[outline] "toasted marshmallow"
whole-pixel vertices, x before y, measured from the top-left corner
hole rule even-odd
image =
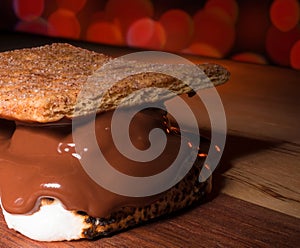
[[[30,215],[24,214],[14,214],[8,213],[3,207],[1,203],[4,217],[9,228],[13,229],[30,238],[39,241],[52,241],[73,240],[83,238],[82,233],[85,228],[87,228],[87,225],[84,221],[84,217],[75,213],[75,212],[66,210],[63,205],[59,200],[55,199],[53,202],[41,205],[40,209],[36,212]]]

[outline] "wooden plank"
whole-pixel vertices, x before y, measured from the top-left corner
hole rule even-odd
[[[269,66],[263,66],[229,62],[228,66],[232,73],[232,80],[219,90],[224,104],[228,122],[228,136],[225,153],[222,162],[225,167],[223,171],[225,180],[222,192],[250,202],[300,218],[300,134],[299,130],[300,116],[300,101],[299,97],[300,87],[299,81],[300,77],[300,71]]]
[[[225,149],[220,165],[220,170],[223,174],[222,181],[222,192],[235,197],[300,218],[300,134],[299,130],[300,116],[300,71],[277,67],[238,63],[230,61],[219,61],[231,71],[231,81],[217,88],[223,103],[227,119],[228,131]],[[205,109],[190,98],[190,106],[197,106],[195,112],[198,117],[201,129],[210,130],[209,118],[205,114]],[[193,62],[204,62],[204,58],[192,57]],[[181,117],[188,122],[187,116]],[[217,62],[210,58],[209,62]]]
[[[282,143],[244,138],[246,145],[240,142],[235,143],[235,140],[243,140],[241,137],[237,138],[229,135],[228,140],[228,145],[231,145],[231,150],[225,152],[222,166],[224,166],[222,177],[225,186],[220,190],[224,193],[274,210],[300,218],[300,181],[299,177],[300,173],[300,145],[292,143]],[[241,156],[242,150],[248,149],[251,144],[253,145],[252,149],[257,149],[255,153],[249,149],[248,153]],[[241,155],[237,157],[234,153],[236,152]]]
[[[300,71],[277,67],[246,64],[220,60],[191,57],[194,62],[216,62],[224,65],[231,71],[232,75],[230,82],[218,88],[225,109],[228,126],[228,136],[224,154],[215,178],[215,187],[216,193],[224,192],[215,197],[212,201],[171,218],[165,219],[121,233],[112,237],[91,242],[87,241],[71,242],[45,243],[34,242],[7,228],[1,215],[0,218],[0,247],[145,247],[297,247],[300,241],[299,221],[300,201],[299,197],[300,167],[299,150],[300,139],[299,124],[300,120],[299,83]],[[0,43],[6,45],[0,47],[6,50],[10,48],[44,44],[55,41],[52,39],[39,37],[19,35],[20,39],[15,39],[13,35],[7,35],[5,43],[1,38]],[[73,42],[88,48],[117,56],[135,51],[84,43]],[[197,106],[194,112],[201,117],[199,124],[201,128],[209,130],[209,121],[203,117],[203,108]],[[6,42],[10,40],[22,40],[22,43],[16,42]],[[189,99],[192,105],[194,100]]]
[[[174,216],[144,225],[118,234],[108,238],[105,238],[94,241],[57,242],[49,243],[32,241],[13,231],[6,228],[2,215],[0,218],[0,247],[18,248],[58,247],[122,247],[191,247],[258,247],[296,247],[300,241],[300,219],[292,217],[222,194],[214,197],[211,201],[182,212]]]

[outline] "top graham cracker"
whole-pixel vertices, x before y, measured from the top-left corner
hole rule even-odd
[[[210,84],[217,85],[226,82],[229,78],[229,72],[221,66],[214,64],[203,64],[197,66],[203,70],[205,76],[199,79],[192,88],[178,79],[166,74],[154,72],[143,72],[129,76],[111,84],[103,81],[106,76],[113,78],[114,70],[102,70],[100,74],[106,73],[105,77],[99,75],[99,69],[106,65],[112,58],[106,55],[98,53],[63,43],[56,43],[39,47],[16,50],[0,53],[0,118],[25,122],[34,122],[45,123],[58,121],[64,118],[71,118],[88,114],[96,110],[92,100],[101,97],[101,103],[96,106],[97,113],[115,109],[125,97],[136,91],[152,87],[165,88],[179,94],[189,93],[191,91],[209,87]],[[168,99],[172,95],[165,94],[159,96],[154,92],[147,90],[147,94],[139,93],[132,97],[129,105],[134,105]],[[77,99],[83,88],[87,92],[93,92],[92,97],[85,102]],[[93,83],[86,85],[90,78]],[[97,78],[101,78],[100,82],[95,82]],[[124,62],[124,67],[128,66]]]

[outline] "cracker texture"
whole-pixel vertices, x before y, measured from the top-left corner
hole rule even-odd
[[[100,81],[87,86],[88,79],[97,79],[97,74],[102,67],[113,59],[109,56],[84,49],[63,43],[56,43],[39,47],[22,49],[0,53],[0,118],[15,120],[26,122],[36,122],[43,123],[59,121],[64,118],[71,118],[88,114],[94,111],[101,112],[115,109],[121,102],[123,98],[138,90],[152,87],[165,88],[173,91],[177,94],[189,93],[192,89],[178,79],[162,73],[144,72],[129,76],[116,82],[110,84]],[[221,84],[227,81],[229,77],[229,72],[224,68],[218,65],[212,64],[204,64],[199,66],[204,72],[207,77],[200,80],[200,84],[197,89],[208,87],[207,78],[215,85]],[[157,96],[156,92],[147,90],[133,97],[128,105],[136,105],[149,102],[163,100],[172,97],[168,95]],[[82,102],[78,101],[78,97],[83,88],[89,92],[93,92],[92,97]],[[101,97],[101,103],[95,107],[95,101]],[[113,77],[113,71],[108,70],[107,75]]]
[[[199,175],[204,161],[200,158],[195,161],[195,163],[192,168],[184,178],[184,179],[168,190],[156,201],[151,204],[141,207],[126,206],[117,211],[113,212],[109,217],[93,217],[86,214],[81,214],[87,227],[82,230],[82,238],[91,239],[99,237],[104,237],[111,234],[128,229],[163,216],[167,216],[180,210],[198,203],[205,201],[207,196],[211,192],[212,186],[212,177],[210,177],[204,182],[199,182]]]

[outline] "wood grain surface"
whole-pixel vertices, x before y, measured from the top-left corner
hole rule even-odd
[[[207,62],[217,62],[228,68],[231,73],[231,78],[229,82],[217,88],[223,103],[227,121],[228,130],[226,144],[219,170],[224,180],[220,187],[222,192],[231,196],[296,217],[300,219],[300,133],[299,129],[300,117],[300,71],[283,68],[250,64],[246,64],[230,61],[219,61],[197,57],[188,57],[196,63]],[[205,107],[197,104],[195,99],[186,99],[194,109],[195,113],[199,120],[199,125],[202,131],[210,127],[210,120],[205,114]],[[181,118],[188,122],[188,117],[183,114]]]
[[[195,56],[187,57],[194,62],[216,62],[222,64],[228,68],[232,75],[230,81],[217,89],[223,102],[227,120],[227,140],[220,166],[215,172],[214,181],[214,191],[210,200],[203,204],[192,208],[173,216],[117,234],[111,237],[94,241],[86,241],[45,243],[32,241],[7,228],[2,216],[0,216],[0,247],[299,247],[300,241],[300,134],[299,130],[300,116],[300,71],[277,67],[238,63],[232,61],[208,59]],[[62,40],[56,40],[42,37],[20,34],[2,33],[0,37],[0,51],[16,48],[35,46]],[[103,46],[93,44],[70,41],[70,43],[114,56],[119,56],[136,50]],[[201,117],[198,121],[202,132],[209,135],[210,129],[209,119],[204,116],[205,110],[203,106],[198,106],[193,99],[188,99],[196,114]],[[182,117],[188,124],[188,120],[182,112]]]
[[[225,182],[222,192],[247,201],[300,218],[300,134],[299,130],[300,116],[300,71],[291,70],[284,68],[227,62],[232,74],[232,79],[229,84],[221,87],[219,91],[227,114],[228,130],[227,143],[223,158],[223,174]]]
[[[126,231],[110,237],[94,241],[56,242],[49,243],[32,241],[13,231],[7,229],[3,220],[2,216],[0,216],[0,247],[20,248],[57,247],[130,247],[188,247],[192,248],[209,247],[295,247],[300,241],[300,219],[295,218],[222,194],[215,196],[212,200],[171,217]]]
[[[222,192],[235,197],[287,214],[300,218],[300,178],[299,180],[300,170],[299,161],[300,147],[298,144],[290,143],[285,143],[274,146],[270,145],[270,148],[265,151],[252,154],[242,158],[238,158],[231,162],[232,168],[222,174],[226,182],[226,186],[222,188]]]

